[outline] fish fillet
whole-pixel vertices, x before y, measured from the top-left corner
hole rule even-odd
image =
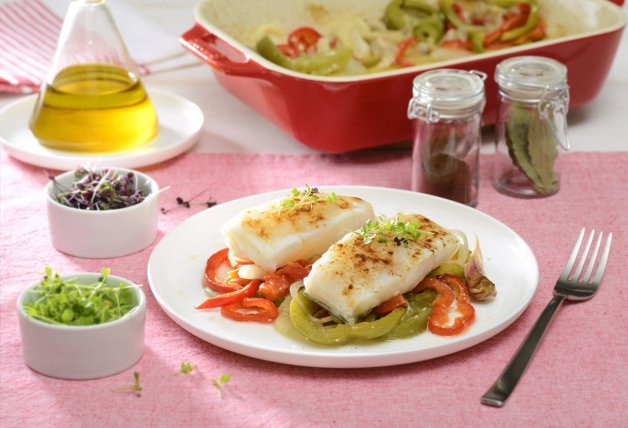
[[[319,256],[348,231],[357,229],[368,219],[374,219],[375,215],[371,204],[357,197],[343,196],[336,196],[334,201],[328,201],[323,193],[319,193],[319,199],[289,209],[281,206],[281,200],[274,200],[263,205],[242,211],[224,225],[221,230],[224,236],[232,258],[248,259],[268,271],[274,271],[285,264],[299,260],[305,260]]]
[[[394,241],[394,236],[387,237],[387,242],[381,242],[376,238],[368,244],[364,243],[363,237],[355,233],[348,233],[339,241],[333,245],[315,262],[309,275],[304,280],[304,294],[347,322],[352,323],[378,305],[396,295],[405,293],[411,290],[431,271],[450,258],[459,246],[459,241],[453,234],[424,216],[416,214],[400,214],[396,216],[401,222],[419,222],[421,234],[416,240],[409,240],[403,243]]]

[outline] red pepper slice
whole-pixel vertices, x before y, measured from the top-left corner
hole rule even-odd
[[[294,48],[294,47],[288,44],[278,44],[277,47],[284,55],[290,58],[296,58],[298,55],[298,50]]]
[[[289,34],[288,39],[288,44],[294,49],[298,52],[306,52],[311,53],[316,51],[317,42],[323,36],[314,29],[310,27],[300,27],[295,30]]]
[[[460,41],[462,40],[445,40],[441,42],[441,46],[447,48],[453,49],[468,50],[472,50],[472,45],[470,40]]]
[[[443,336],[449,336],[458,334],[465,330],[472,322],[475,317],[475,312],[474,308],[469,302],[459,301],[457,299],[455,307],[447,307],[434,305],[432,313],[428,321],[428,328],[432,333]],[[458,314],[451,314],[452,310],[458,311]],[[450,324],[453,315],[453,324]]]
[[[235,283],[229,283],[221,281],[216,278],[216,273],[222,264],[229,264],[228,255],[228,248],[221,249],[208,258],[204,273],[205,280],[210,289],[222,293],[229,293],[241,289],[242,285]]]
[[[458,277],[450,274],[442,274],[435,277],[439,280],[443,282],[449,286],[453,290],[457,300],[469,301],[470,299],[468,289],[464,281]]]
[[[426,278],[412,291],[414,292],[429,288],[434,289],[438,294],[438,298],[434,301],[432,313],[428,321],[428,327],[431,332],[438,335],[447,336],[459,334],[463,331],[472,323],[475,318],[475,311],[473,306],[468,302],[469,298],[468,291],[465,284],[458,278],[451,275],[441,275],[436,278]],[[455,289],[457,296],[454,304],[454,298],[455,294],[450,285]]]
[[[462,23],[466,23],[466,20],[463,9],[462,8],[458,3],[453,3],[452,6],[452,8],[458,18]]]
[[[518,7],[522,14],[516,14],[508,13],[504,15],[504,20],[501,26],[492,32],[486,35],[483,43],[484,47],[488,47],[499,40],[502,34],[505,32],[521,26],[527,22],[528,18],[530,12],[529,5],[522,3],[528,6],[527,13],[525,7]]]
[[[242,288],[235,291],[228,292],[214,297],[209,298],[195,308],[198,309],[206,309],[220,307],[222,306],[240,302],[245,298],[253,296],[257,291],[260,284],[260,280],[252,280],[251,282]]]
[[[393,297],[385,301],[378,306],[373,309],[372,312],[379,316],[385,316],[391,312],[395,309],[399,307],[407,306],[407,302],[404,297],[400,294]]]
[[[406,51],[412,46],[419,42],[419,38],[415,36],[401,41],[398,45],[398,50],[395,58],[395,62],[398,66],[403,67],[408,67],[416,65],[408,61],[404,58]]]
[[[455,298],[454,292],[445,283],[435,278],[430,277],[425,277],[410,293],[415,294],[426,289],[432,289],[438,293],[438,297],[436,299],[433,303],[435,305],[443,306],[447,307],[451,305]]]
[[[237,321],[246,322],[251,322],[272,323],[278,316],[278,308],[270,301],[263,298],[245,298],[240,302],[224,306],[221,309],[221,314],[227,318]]]
[[[264,283],[261,285],[259,290],[260,294],[269,300],[274,301],[287,295],[292,284],[308,275],[310,269],[306,268],[300,262],[293,262],[281,268],[275,272],[267,274],[264,278]]]

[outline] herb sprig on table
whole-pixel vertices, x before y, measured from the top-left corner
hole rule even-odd
[[[107,169],[97,170],[86,167],[80,167],[74,172],[75,180],[69,187],[58,182],[53,176],[49,177],[53,181],[58,192],[54,197],[61,205],[84,210],[98,210],[98,211],[119,209],[129,207],[140,203],[148,196],[140,190],[137,176],[134,172],[122,173],[113,169]]]
[[[132,289],[138,285],[120,284],[116,287],[109,286],[106,282],[110,272],[110,268],[103,268],[97,282],[89,284],[81,284],[75,278],[63,279],[58,274],[53,274],[50,268],[46,267],[44,276],[40,283],[29,291],[32,295],[32,302],[22,305],[28,316],[47,323],[76,326],[83,326],[106,323],[122,317],[138,304]]]

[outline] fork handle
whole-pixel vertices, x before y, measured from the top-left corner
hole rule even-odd
[[[523,342],[499,377],[489,390],[482,396],[481,400],[482,404],[498,407],[502,407],[516,386],[520,378],[526,369],[555,313],[564,300],[564,296],[555,295],[545,308]]]

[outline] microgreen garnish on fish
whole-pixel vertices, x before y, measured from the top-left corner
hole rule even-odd
[[[136,396],[141,397],[141,392],[143,389],[141,385],[140,386],[139,372],[135,371],[134,371],[133,375],[134,379],[134,384],[131,386],[124,387],[112,389],[113,392],[131,392],[135,394]]]
[[[138,285],[119,284],[117,287],[109,286],[105,283],[110,273],[110,268],[103,268],[97,282],[89,284],[80,284],[75,278],[62,279],[59,274],[53,274],[50,268],[46,267],[44,276],[40,283],[28,291],[33,295],[32,303],[26,303],[22,306],[28,316],[46,323],[79,326],[100,324],[120,318],[137,305],[135,295],[131,289]]]
[[[365,224],[358,230],[353,232],[362,238],[364,244],[370,244],[375,240],[380,243],[387,243],[391,238],[397,246],[401,246],[408,247],[408,242],[417,240],[422,233],[419,222],[403,222],[396,217],[388,219],[381,215],[377,221],[367,220]]]
[[[311,187],[306,184],[303,192],[296,188],[292,188],[288,198],[283,199],[280,203],[280,207],[283,209],[290,210],[297,209],[300,207],[311,206],[315,202],[321,200],[323,197],[320,193],[318,187]],[[329,194],[324,196],[325,201],[330,202],[334,202],[338,199],[334,191]]]
[[[196,367],[190,362],[185,362],[185,361],[181,363],[180,368],[177,372],[173,373],[173,375],[186,374],[190,374]]]
[[[213,386],[217,389],[222,393],[222,387],[231,380],[231,376],[228,374],[223,374],[217,379],[212,379],[211,381]]]
[[[85,210],[110,210],[124,208],[138,204],[144,200],[148,195],[143,193],[139,188],[138,178],[134,172],[123,173],[110,169],[95,170],[82,166],[74,172],[75,181],[69,186],[62,185],[53,177],[49,175],[58,193],[54,197],[60,204],[75,208]]]

